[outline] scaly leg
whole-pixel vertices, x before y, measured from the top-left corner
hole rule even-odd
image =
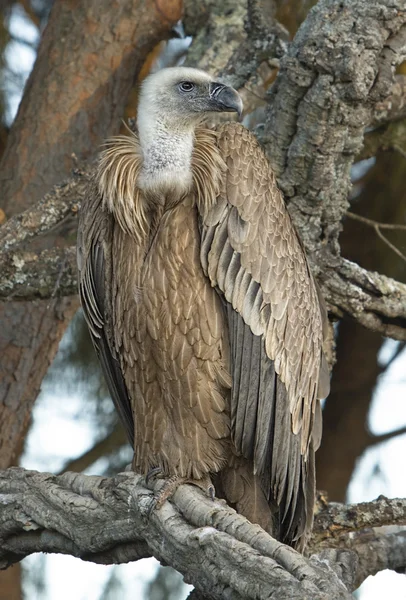
[[[215,489],[208,474],[203,477],[199,480],[184,477],[174,476],[166,480],[163,486],[155,496],[150,508],[149,513],[150,515],[153,510],[159,510],[163,505],[166,500],[173,496],[179,486],[183,484],[190,484],[198,487],[214,501],[215,495]],[[163,471],[159,468],[153,468],[146,474],[146,483],[148,486],[152,478],[159,476]]]

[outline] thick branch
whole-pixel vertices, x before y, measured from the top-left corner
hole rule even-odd
[[[123,473],[113,479],[67,473],[59,477],[20,469],[11,469],[0,473],[0,563],[3,568],[36,551],[65,553],[103,564],[125,562],[150,555],[174,566],[203,593],[212,598],[255,599],[268,599],[277,588],[279,600],[310,598],[314,600],[351,598],[336,572],[342,573],[345,564],[345,582],[350,590],[359,582],[358,561],[354,552],[345,548],[333,551],[327,563],[323,561],[325,554],[307,559],[288,547],[282,545],[220,501],[213,502],[194,487],[181,485],[171,502],[149,515],[152,498],[141,477],[132,473]],[[351,526],[351,509],[355,526],[375,522],[367,514],[375,512],[383,499],[371,504],[354,505],[348,510],[334,506],[332,516],[322,527],[331,527],[337,520]],[[406,564],[406,546],[398,541],[396,565]],[[385,521],[388,517],[387,509],[396,501],[386,501]],[[388,541],[387,546],[393,548],[393,543]]]
[[[287,56],[282,59],[280,73],[272,89],[266,130],[268,151],[283,190],[290,201],[291,212],[308,249],[314,252],[320,251],[320,240],[323,239],[323,247],[337,255],[339,251],[337,242],[341,219],[347,209],[347,200],[350,187],[350,168],[361,147],[365,127],[370,124],[375,104],[384,99],[392,82],[394,64],[401,61],[406,48],[406,12],[402,0],[344,0],[338,4],[335,0],[320,0],[309,14],[289,48]]]
[[[217,75],[224,69],[231,56],[246,39],[246,34],[244,28],[244,19],[246,15],[246,0],[226,0],[220,3],[207,0],[197,3],[193,0],[185,0],[184,22],[186,34],[193,36],[193,42],[188,52],[185,65],[189,66],[198,67],[211,73]]]
[[[52,191],[44,196],[41,200],[22,213],[11,218],[0,227],[0,245],[2,253],[6,252],[37,236],[48,233],[63,223],[65,219],[76,215],[86,192],[92,173],[92,168],[87,166],[83,169],[76,169],[71,179],[65,183],[54,187]]]
[[[342,548],[327,548],[320,551],[318,555],[319,559],[335,565],[335,569],[344,583],[351,583],[351,588],[358,588],[367,577],[386,569],[395,570],[399,572],[404,572],[406,563],[406,531],[401,531],[394,533],[389,533],[382,531],[369,530],[351,537],[347,536],[346,543],[342,543]],[[351,579],[354,568],[354,561],[356,565],[357,576],[355,580]]]
[[[320,262],[314,266],[320,274],[320,281],[324,297],[332,310],[338,317],[347,314],[369,329],[379,332],[388,337],[400,340],[406,340],[406,285],[381,274],[363,269],[357,264],[345,259],[326,254],[320,257]]]
[[[124,562],[152,555],[178,569],[204,593],[213,598],[268,598],[274,589],[281,590],[278,598],[351,598],[336,576],[337,572],[351,590],[369,574],[381,568],[402,568],[406,563],[406,546],[404,536],[396,534],[387,535],[360,533],[355,544],[343,532],[392,521],[401,522],[400,511],[404,512],[405,500],[383,500],[346,507],[334,504],[318,515],[311,548],[317,550],[314,544],[317,536],[339,548],[324,548],[318,556],[307,559],[272,539],[261,528],[252,525],[220,501],[212,502],[197,489],[189,486],[180,487],[172,501],[148,517],[152,493],[144,487],[142,477],[129,473],[121,474],[113,479],[86,476],[68,473],[60,477],[17,469],[11,469],[0,474],[0,501],[3,506],[0,516],[0,560],[3,568],[33,552],[41,551],[66,553],[99,563]],[[342,534],[333,540],[334,531]],[[376,554],[371,562],[371,547]]]
[[[76,251],[75,247],[46,250],[38,253],[26,251],[18,252],[10,252],[0,256],[0,298],[11,300],[25,300],[48,299],[56,297],[77,295],[77,274]]]
[[[368,528],[374,528],[389,525],[406,525],[406,499],[389,499],[383,496],[378,497],[375,501],[356,504],[350,504],[346,505],[338,503],[331,503],[323,510],[318,513],[315,518],[313,539],[313,543],[319,544],[325,540],[330,540],[350,531],[357,531]]]
[[[85,195],[93,170],[89,165],[82,170],[76,168],[72,178],[64,184],[56,186],[37,203],[22,213],[8,220],[0,229],[0,298],[5,299],[23,300],[46,299],[77,294],[76,252],[74,248],[55,248],[37,253],[26,250],[17,250],[21,245],[38,236],[49,233],[68,219],[75,216]]]
[[[10,468],[0,474],[0,564],[4,568],[33,552],[60,552],[103,564],[121,563],[152,555],[178,569],[204,593],[213,598],[271,598],[272,590],[280,589],[279,599],[311,598],[315,600],[330,598],[351,598],[334,571],[341,571],[344,558],[353,568],[347,567],[345,582],[351,590],[358,575],[354,560],[350,560],[354,552],[341,550],[339,562],[329,559],[328,565],[315,556],[308,560],[290,548],[284,546],[226,506],[222,501],[212,502],[195,487],[181,486],[171,501],[149,516],[152,498],[150,491],[145,488],[141,477],[132,473],[123,473],[112,479],[67,473],[58,477],[49,474]],[[362,518],[359,513],[374,511],[377,503],[351,506],[357,526],[362,522],[371,523],[369,517]],[[343,519],[339,510],[334,506],[334,513],[326,527],[332,527],[335,521]],[[348,510],[345,517],[350,527]]]
[[[405,141],[406,125],[405,119],[392,122],[384,126],[374,129],[365,134],[364,145],[361,151],[358,155],[357,160],[363,160],[377,155],[379,151],[393,150],[399,152],[402,156],[406,156],[406,143]]]

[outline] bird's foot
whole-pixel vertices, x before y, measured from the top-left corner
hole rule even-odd
[[[153,510],[159,510],[168,499],[173,496],[180,485],[185,484],[190,484],[198,487],[214,501],[215,495],[215,489],[209,476],[205,475],[204,477],[198,480],[185,477],[174,476],[166,480],[163,486],[155,496],[151,505],[149,512],[150,515]],[[146,483],[148,484],[152,478],[162,474],[162,470],[159,468],[154,468],[149,471],[146,477]]]
[[[198,486],[213,502],[215,498],[215,488],[211,480],[210,476],[206,474],[204,477],[198,480],[194,479],[190,479],[187,483]]]
[[[152,478],[153,479],[158,478],[160,475],[163,476],[163,472],[161,468],[159,467],[152,467],[147,473],[145,477],[145,481],[148,488]]]

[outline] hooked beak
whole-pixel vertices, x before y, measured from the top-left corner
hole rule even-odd
[[[209,87],[210,99],[215,111],[228,112],[237,112],[238,116],[241,117],[243,109],[243,105],[241,97],[235,89],[220,83],[212,82]]]

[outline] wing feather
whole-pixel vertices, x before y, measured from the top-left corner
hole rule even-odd
[[[201,264],[212,285],[218,288],[227,305],[233,382],[231,412],[233,440],[237,450],[246,458],[253,460],[254,470],[270,503],[279,509],[279,526],[284,540],[291,543],[299,540],[309,530],[312,520],[314,489],[314,449],[320,442],[320,414],[318,393],[326,394],[328,389],[328,374],[322,352],[324,309],[300,241],[292,224],[268,161],[253,135],[239,124],[228,124],[219,127],[217,145],[226,167],[217,202],[201,210]]]
[[[101,208],[102,200],[95,183],[89,189],[89,193],[82,206],[79,225],[77,250],[79,277],[79,292],[85,317],[95,349],[99,358],[108,388],[131,444],[134,442],[134,426],[132,409],[120,365],[113,348],[111,333],[111,325],[106,316],[112,312],[107,309],[111,305],[108,280],[111,275],[111,243],[114,225],[113,216]]]

